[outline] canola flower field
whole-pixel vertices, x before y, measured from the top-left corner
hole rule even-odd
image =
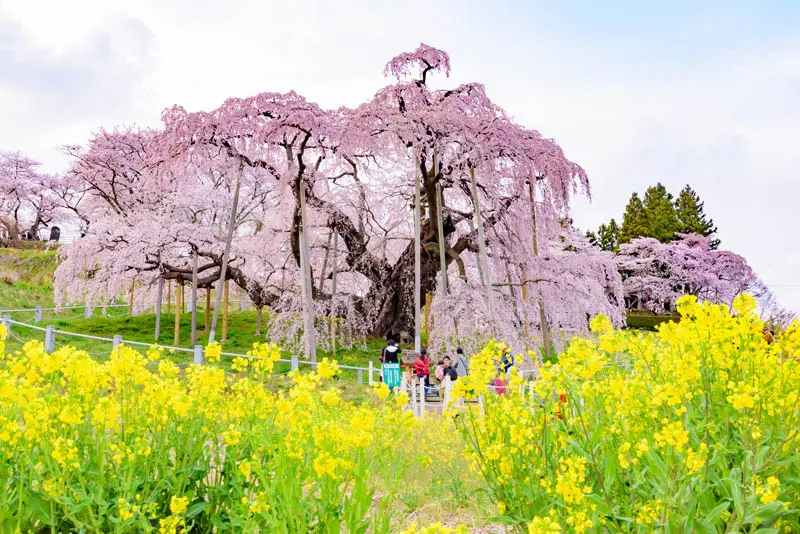
[[[410,488],[428,486],[417,499],[459,501],[483,522],[518,532],[799,532],[800,460],[798,453],[800,369],[800,325],[791,326],[770,346],[763,340],[753,298],[739,297],[731,310],[685,298],[679,303],[682,322],[665,324],[653,335],[614,330],[603,316],[593,320],[593,339],[576,339],[555,364],[546,364],[533,384],[513,374],[502,396],[486,387],[496,375],[504,346],[491,340],[471,361],[471,376],[456,382],[452,407],[446,414],[418,419],[405,406],[408,399],[378,385],[363,402],[346,401],[336,386],[337,362],[324,360],[314,373],[292,374],[288,382],[275,383],[271,371],[281,349],[268,343],[253,346],[254,359],[238,362],[235,377],[212,365],[180,369],[155,347],[143,355],[123,345],[101,364],[84,352],[66,347],[48,355],[35,340],[12,354],[0,344],[0,525],[3,532],[201,532],[438,533],[469,532],[468,526],[411,523],[426,514],[408,514]]]

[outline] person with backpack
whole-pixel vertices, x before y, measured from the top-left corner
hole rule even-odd
[[[380,360],[381,363],[399,363],[399,357],[402,352],[400,348],[396,344],[394,340],[390,339],[388,342],[387,346],[383,348]]]
[[[391,338],[387,345],[382,351],[380,358],[382,365],[381,379],[389,386],[390,392],[394,391],[395,387],[399,387],[401,383],[400,355],[402,351],[395,343]]]
[[[425,395],[429,394],[430,388],[430,359],[428,358],[426,349],[422,349],[417,360],[414,362],[414,371],[419,380],[424,383],[425,389]]]
[[[467,358],[464,355],[462,347],[456,350],[456,355],[455,362],[453,368],[456,372],[458,377],[468,376],[469,372],[469,366]]]

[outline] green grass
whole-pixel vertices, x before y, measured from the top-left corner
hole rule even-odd
[[[641,311],[636,311],[634,312],[628,312],[626,316],[627,328],[650,331],[656,331],[657,326],[665,322],[680,320],[680,316],[676,314],[672,315],[657,315],[651,312]]]
[[[53,302],[53,274],[58,264],[58,260],[56,251],[24,250],[6,248],[0,248],[0,309],[23,309],[34,308],[38,306],[51,307]]]

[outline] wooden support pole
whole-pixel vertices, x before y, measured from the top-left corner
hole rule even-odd
[[[197,305],[198,297],[197,299],[198,267],[198,260],[199,262],[197,251],[193,251],[192,276],[191,305],[192,312],[191,321],[191,346],[194,347],[197,343]]]
[[[424,319],[426,336],[430,336],[430,328],[431,308],[433,296],[432,292],[426,292],[425,300],[426,299]]]
[[[337,262],[338,242],[338,233],[334,233],[333,241],[332,260],[332,275],[331,312],[330,316],[331,324],[332,353],[334,358],[336,357],[336,347],[337,325],[336,321],[337,317],[336,301],[337,291],[337,286],[338,266]]]
[[[310,253],[308,239],[308,219],[306,211],[305,180],[301,178],[299,189],[299,198],[301,222],[300,242],[301,262],[301,282],[302,294],[304,301],[304,328],[305,356],[308,361],[316,362],[315,315],[313,297],[313,281],[311,280],[310,257]]]
[[[543,338],[543,354],[550,355],[552,348],[551,337],[545,309],[545,305],[542,298],[538,298],[538,303],[541,329]],[[533,252],[535,257],[539,256],[537,231],[534,182],[535,178],[531,177],[529,181],[529,191],[531,207],[532,229],[532,238]]]
[[[232,207],[229,221],[225,252],[222,263],[219,280],[218,280],[216,300],[212,322],[210,328],[208,345],[214,342],[215,335],[223,286],[227,278],[227,271],[229,260],[231,244],[236,223],[236,213],[237,215],[241,179],[244,168],[240,165],[235,183]]]
[[[224,299],[223,308],[222,332],[221,339],[223,343],[227,341],[228,326],[229,308],[229,280],[226,280],[223,287],[223,301]]]
[[[171,290],[172,284],[170,280],[167,280],[167,293],[166,300],[167,306],[166,313],[168,316],[171,312],[171,303],[172,295]]]
[[[163,292],[164,281],[163,277],[159,277],[157,289],[156,315],[155,322],[155,332],[154,337],[156,342],[158,342],[160,335],[162,306]]]
[[[180,343],[180,328],[181,308],[180,303],[181,303],[183,287],[181,283],[176,282],[175,295],[175,311],[174,334],[174,341],[173,345],[177,347]]]
[[[470,166],[470,172],[471,190],[474,209],[474,214],[478,231],[479,241],[479,245],[480,261],[482,262],[489,307],[493,331],[496,318],[495,311],[494,292],[492,284],[492,275],[488,259],[483,222],[480,209],[479,198],[477,190],[474,168]]]
[[[260,305],[257,308],[257,312],[256,331],[255,335],[260,337],[261,333],[262,317],[263,311],[263,307],[264,306]]]
[[[440,182],[438,180],[438,164],[436,150],[434,153],[434,164],[436,184],[436,196],[437,232],[440,263],[440,269],[442,289],[445,296],[449,294],[447,273],[446,252],[446,243],[443,226],[443,194]]]
[[[417,175],[415,181],[414,227],[415,237],[415,262],[414,295],[414,319],[415,323],[414,344],[414,349],[417,354],[421,352],[421,319],[420,315],[422,290],[421,285],[421,193],[420,176]]]
[[[131,281],[131,285],[129,293],[129,304],[128,317],[131,318],[133,317],[134,304],[135,290],[135,280]]]
[[[210,327],[211,311],[211,287],[206,288],[205,301],[205,330],[208,331]]]
[[[322,268],[319,275],[319,285],[320,291],[324,291],[325,283],[325,276],[329,259],[331,248],[333,236],[337,233],[333,229],[329,234],[327,243],[324,255],[323,260]]]

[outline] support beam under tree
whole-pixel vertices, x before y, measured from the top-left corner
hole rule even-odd
[[[183,285],[178,282],[175,289],[175,306],[174,339],[173,346],[178,347],[180,343],[180,330],[181,308],[180,304],[182,299]]]
[[[330,253],[332,244],[333,235],[337,233],[335,231],[331,231],[328,236],[328,239],[324,254],[322,268],[320,272],[319,279],[319,291],[324,291],[325,283],[325,276]]]
[[[442,289],[444,296],[449,295],[446,258],[446,244],[443,226],[443,194],[439,177],[439,171],[438,150],[434,149],[433,159],[434,177],[436,181],[435,189],[436,199],[437,229],[437,234],[440,262],[440,270]]]
[[[260,336],[261,334],[262,317],[263,311],[263,305],[259,305],[258,304],[257,309],[256,331],[255,334],[256,336]]]
[[[415,269],[414,292],[414,319],[415,323],[414,346],[414,350],[418,355],[421,350],[421,292],[422,292],[421,285],[421,194],[420,177],[418,174],[415,179],[414,229],[415,237]]]
[[[160,337],[162,304],[163,294],[164,281],[163,276],[159,276],[157,288],[156,310],[155,327],[155,331],[154,338],[157,344]]]
[[[549,356],[552,352],[552,345],[550,331],[545,308],[545,304],[541,296],[538,300],[538,304],[543,340],[543,354]],[[532,227],[532,238],[533,252],[535,257],[539,257],[536,216],[534,178],[531,178],[528,183],[531,207]]]
[[[222,327],[221,342],[227,342],[228,325],[229,311],[229,280],[225,280],[223,292],[223,312]]]
[[[135,279],[131,281],[131,285],[129,293],[128,319],[133,317],[135,290]]]
[[[308,220],[306,210],[305,182],[301,176],[299,191],[301,223],[300,234],[301,280],[301,285],[304,302],[304,330],[305,352],[306,359],[316,363],[316,346],[314,316],[315,313],[314,308],[310,267],[310,253],[308,243]]]
[[[205,297],[205,331],[208,331],[210,326],[211,312],[211,287],[206,288]]]
[[[521,283],[521,293],[523,316],[523,334],[526,339],[528,335],[528,310],[526,305],[528,298],[527,283]],[[522,280],[527,280],[527,273],[523,265],[520,265],[520,269]]]
[[[191,346],[194,347],[197,343],[197,309],[198,297],[197,293],[198,289],[197,287],[198,281],[198,255],[196,250],[192,250],[192,257],[193,261],[192,266],[192,280],[191,303],[192,312],[191,323]]]
[[[430,328],[431,310],[433,295],[431,292],[426,292],[425,299],[425,305],[424,320],[426,336],[429,338],[430,334]]]
[[[208,345],[214,342],[216,329],[223,290],[223,286],[226,280],[232,240],[234,231],[236,224],[236,216],[238,209],[240,186],[243,168],[240,164],[236,177],[231,211],[228,228],[225,251],[217,287],[216,301],[212,321],[210,328]]]
[[[488,254],[486,246],[486,242],[477,189],[474,168],[470,166],[469,170],[471,186],[471,191],[474,208],[474,215],[477,227],[479,240],[479,252],[480,256],[479,261],[483,264],[484,280],[484,286],[487,292],[488,302],[492,324],[492,331],[494,329],[496,318],[491,269],[488,260]]]
[[[336,304],[338,267],[337,263],[338,241],[338,233],[334,232],[332,255],[332,276],[331,311],[330,315],[331,325],[332,353],[334,358],[336,357],[336,345],[337,323],[337,311]]]

